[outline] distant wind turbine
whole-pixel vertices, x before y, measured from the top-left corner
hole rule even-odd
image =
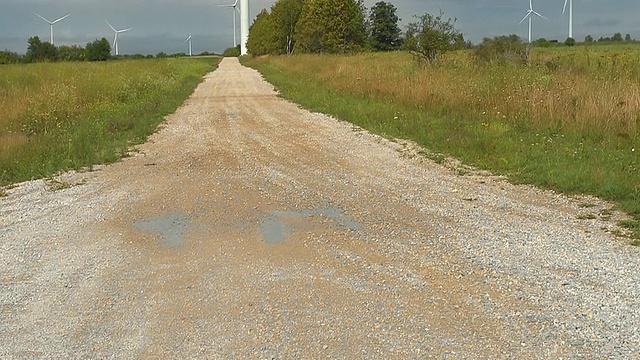
[[[569,5],[569,25],[568,36],[569,38],[573,38],[573,5],[572,7],[573,0],[565,0],[563,9],[562,14],[565,14],[567,6],[568,3]]]
[[[190,33],[189,35],[185,41],[184,40],[183,45],[188,42],[189,44],[189,56],[192,56],[192,36]]]
[[[526,14],[520,22],[519,25],[523,22],[528,19],[528,42],[531,43],[532,41],[532,19],[533,15],[535,15],[541,18],[548,20],[549,19],[534,10],[533,11],[532,0],[528,0],[530,1],[530,5],[529,9]]]
[[[218,5],[218,7],[227,7],[232,8],[233,24],[233,46],[234,48],[237,44],[237,37],[236,33],[237,29],[236,20],[236,12],[240,12],[240,11],[238,7],[238,1],[240,0],[234,0],[236,1],[232,4],[224,5]]]
[[[35,15],[39,17],[45,21],[50,24],[50,41],[53,46],[54,44],[54,34],[53,25],[65,19],[71,15],[72,14],[67,14],[67,15],[57,19],[53,21],[51,21],[36,13],[34,13]]]
[[[129,28],[120,30],[116,30],[109,22],[105,20],[105,21],[109,26],[115,33],[114,42],[113,40],[113,45],[115,53],[115,57],[119,55],[118,42],[118,34],[124,32],[131,30],[133,28]]]

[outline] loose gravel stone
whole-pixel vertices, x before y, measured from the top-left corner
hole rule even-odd
[[[571,198],[529,186],[515,186],[496,176],[464,167],[466,176],[457,175],[461,164],[450,158],[441,166],[418,155],[420,149],[410,142],[386,140],[328,116],[309,112],[281,99],[257,72],[240,66],[236,59],[225,59],[153,137],[124,161],[87,172],[63,174],[57,180],[73,186],[56,190],[41,179],[16,185],[0,204],[0,358],[136,358],[271,359],[326,358],[441,359],[640,358],[639,249],[612,235],[619,214],[609,204],[594,198]],[[591,213],[607,212],[609,218],[583,219],[587,202]]]

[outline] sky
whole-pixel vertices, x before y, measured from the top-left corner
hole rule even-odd
[[[50,41],[50,25],[35,15],[37,13],[52,21],[71,13],[69,17],[54,25],[55,45],[78,45],[85,46],[88,42],[105,37],[112,43],[114,34],[105,21],[109,21],[116,29],[133,28],[119,35],[119,54],[147,54],[188,52],[188,45],[183,43],[191,33],[193,53],[210,52],[220,53],[233,44],[233,21],[231,9],[218,5],[233,4],[234,0],[0,0],[0,50],[10,50],[22,54],[26,52],[28,37],[39,36],[42,41]],[[446,17],[456,18],[456,28],[462,32],[467,40],[478,43],[485,37],[513,34],[526,38],[528,30],[526,21],[518,24],[529,8],[529,0],[386,0],[396,6],[398,15],[401,19],[400,27],[404,30],[407,23],[415,20],[412,16],[426,13],[437,14],[442,10]],[[640,0],[574,0],[574,37],[581,42],[588,33],[596,39],[602,36],[609,37],[615,33],[630,34],[632,38],[640,39]],[[563,42],[568,33],[568,16],[561,14],[564,0],[533,0],[533,9],[549,19],[533,18],[533,38],[557,39]],[[261,9],[271,7],[277,0],[249,0],[251,22]],[[378,0],[365,0],[365,4],[369,10]],[[239,40],[239,16],[237,20]]]

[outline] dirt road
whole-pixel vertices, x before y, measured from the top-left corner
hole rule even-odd
[[[638,249],[608,234],[612,222],[577,219],[580,214],[607,205],[594,199],[577,201],[529,187],[515,186],[488,176],[460,176],[441,166],[411,156],[412,147],[373,136],[346,123],[306,111],[279,98],[257,72],[240,66],[236,59],[225,59],[175,114],[169,116],[165,126],[127,160],[89,172],[63,175],[58,181],[71,187],[57,190],[44,180],[21,184],[0,201],[0,358],[205,358],[209,359],[430,358],[640,358]],[[578,206],[588,200],[595,208]]]

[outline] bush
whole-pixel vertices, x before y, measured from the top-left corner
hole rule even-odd
[[[564,44],[567,46],[571,46],[570,47],[575,45],[576,43],[575,39],[570,37],[569,37],[565,40]]]
[[[223,54],[224,57],[239,57],[241,53],[240,45],[235,46],[237,47],[231,47],[226,49]]]
[[[540,47],[547,48],[551,46],[551,42],[544,38],[540,38],[532,43],[532,45],[536,47]]]
[[[485,38],[482,43],[478,46],[474,52],[475,60],[480,63],[497,63],[501,64],[510,63],[517,63],[522,64],[526,63],[528,58],[526,45],[522,41],[517,35],[510,35],[508,36],[498,36],[493,39]]]
[[[448,18],[445,22],[443,12],[436,16],[427,13],[417,18],[418,22],[411,23],[407,26],[407,30],[403,44],[403,49],[407,50],[420,59],[430,62],[436,61],[442,54],[455,49],[460,40],[464,41],[459,31],[454,28],[456,19]]]
[[[2,51],[0,51],[0,64],[12,64],[19,63],[20,61],[20,57],[17,53],[6,50]]]

